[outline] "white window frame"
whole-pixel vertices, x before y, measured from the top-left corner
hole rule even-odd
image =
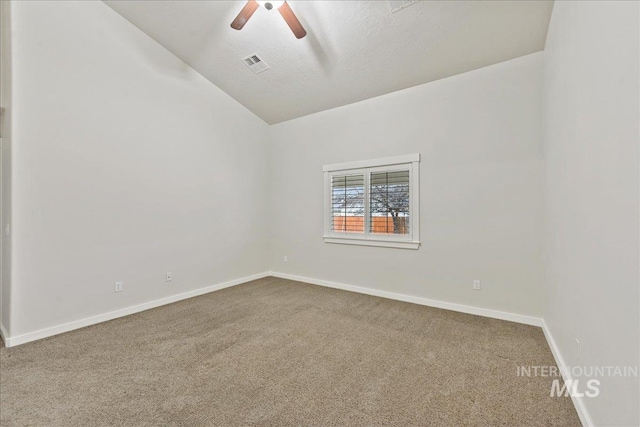
[[[392,157],[327,165],[323,166],[324,180],[324,233],[323,238],[325,243],[331,243],[385,247],[411,249],[418,249],[420,245],[419,229],[419,170],[420,154],[415,154]],[[410,234],[377,234],[370,233],[369,186],[371,172],[402,170],[409,170],[409,210],[410,214],[409,223]],[[364,206],[364,233],[336,233],[331,230],[332,218],[332,198],[331,185],[333,175],[364,174],[365,199]]]

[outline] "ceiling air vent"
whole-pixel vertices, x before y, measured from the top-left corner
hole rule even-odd
[[[242,60],[253,72],[257,74],[265,71],[270,68],[257,54],[253,54],[243,59]]]
[[[420,0],[388,0],[389,6],[390,4],[391,12],[393,13],[397,12],[409,6],[418,2]]]

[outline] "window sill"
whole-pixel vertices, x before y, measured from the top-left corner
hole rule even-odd
[[[418,249],[420,245],[420,241],[401,241],[383,240],[363,239],[332,237],[324,236],[324,242],[327,243],[342,244],[367,246],[397,248],[408,249]]]

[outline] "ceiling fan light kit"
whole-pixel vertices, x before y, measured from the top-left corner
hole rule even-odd
[[[241,30],[251,17],[256,10],[261,6],[268,10],[277,9],[287,24],[294,34],[296,38],[301,39],[306,35],[306,31],[303,27],[293,11],[286,1],[263,1],[249,0],[231,24],[232,29]]]

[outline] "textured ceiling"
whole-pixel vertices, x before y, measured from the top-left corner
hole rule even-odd
[[[420,1],[393,14],[388,1],[288,1],[309,35],[297,41],[277,11],[259,8],[241,32],[231,29],[229,25],[246,1],[173,1],[128,0],[104,2],[265,121],[272,124],[446,77],[543,50],[553,2],[543,1]],[[272,69],[255,75],[240,59],[256,52]]]

